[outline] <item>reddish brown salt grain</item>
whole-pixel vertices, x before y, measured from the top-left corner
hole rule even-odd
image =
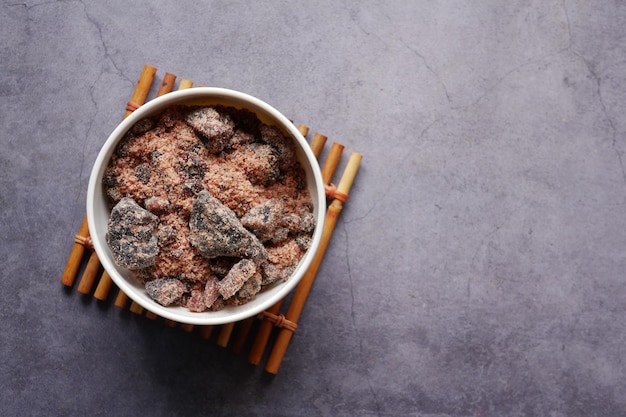
[[[244,283],[256,273],[256,265],[251,259],[243,259],[232,267],[228,274],[218,284],[219,294],[225,299],[232,297],[244,284]]]
[[[201,312],[207,310],[207,306],[205,302],[204,286],[198,283],[191,288],[190,294],[184,305],[186,307],[193,312]]]
[[[283,267],[294,265],[300,260],[304,253],[304,252],[298,244],[296,239],[290,239],[278,245],[267,248],[270,263]]]
[[[280,171],[279,160],[273,147],[267,144],[252,143],[242,146],[228,156],[232,163],[242,167],[247,178],[252,184],[269,185],[277,181],[280,175]]]
[[[219,280],[214,276],[210,276],[207,280],[205,285],[204,296],[204,303],[207,308],[211,308],[220,296],[219,291],[219,285],[218,287]]]

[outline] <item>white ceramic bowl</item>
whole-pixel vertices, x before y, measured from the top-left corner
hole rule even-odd
[[[90,177],[87,195],[87,214],[90,233],[94,248],[103,266],[117,286],[133,300],[146,309],[162,317],[183,323],[202,325],[231,323],[242,320],[262,312],[287,295],[298,283],[309,266],[320,244],[326,209],[326,202],[323,181],[318,163],[307,142],[291,122],[277,110],[263,101],[244,93],[221,88],[200,87],[173,92],[154,99],[142,106],[120,123],[107,139],[96,160]],[[130,271],[115,264],[105,238],[110,211],[107,198],[102,183],[103,174],[118,143],[129,129],[138,121],[145,117],[157,114],[169,106],[180,105],[223,105],[247,109],[255,113],[262,122],[277,126],[294,141],[298,159],[306,174],[308,188],[312,198],[317,225],[314,231],[311,244],[292,276],[286,282],[277,284],[260,293],[248,303],[214,312],[192,312],[183,307],[165,307],[152,300],[146,293],[143,285],[138,282]]]

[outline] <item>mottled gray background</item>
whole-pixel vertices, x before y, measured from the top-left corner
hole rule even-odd
[[[626,4],[620,1],[551,0],[339,1],[2,1],[0,8],[0,122],[2,127],[0,169],[0,404],[5,416],[184,416],[207,415],[272,416],[575,417],[626,415],[626,288],[624,284],[626,260]],[[124,106],[145,62],[196,83],[237,89],[260,97],[293,119],[364,155],[363,164],[281,370],[274,378],[212,342],[64,289],[59,280],[84,213],[88,175],[101,145],[121,118]]]

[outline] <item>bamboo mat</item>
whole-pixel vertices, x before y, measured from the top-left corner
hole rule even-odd
[[[196,333],[200,338],[215,342],[218,346],[231,350],[233,354],[245,356],[250,363],[259,366],[266,357],[264,370],[271,374],[277,374],[292,337],[297,330],[301,314],[333,233],[337,219],[348,198],[349,192],[360,165],[362,155],[355,152],[351,153],[337,186],[332,181],[343,154],[344,146],[334,142],[328,150],[326,158],[321,168],[327,196],[327,213],[322,241],[311,265],[294,291],[282,300],[257,316],[235,323],[229,323],[218,326],[204,326],[184,324],[165,319],[145,310],[115,286],[107,272],[103,270],[90,241],[86,215],[77,234],[60,282],[71,290],[77,281],[76,291],[101,301],[114,301],[115,306],[151,320],[158,320],[169,326],[185,332]],[[125,118],[148,100],[156,77],[157,69],[150,65],[145,65],[126,108]],[[318,161],[325,148],[328,137],[320,133],[310,134],[310,127],[298,124],[298,129],[308,141]],[[173,91],[177,76],[165,72],[154,96],[159,96]],[[184,78],[178,82],[178,89],[193,88],[193,82]]]

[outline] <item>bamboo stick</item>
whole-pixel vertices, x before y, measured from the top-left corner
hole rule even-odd
[[[77,289],[77,291],[83,294],[90,294],[99,271],[101,265],[99,260],[95,251],[93,251],[90,256],[89,260],[83,272],[83,275]]]
[[[324,135],[316,132],[311,141],[310,146],[316,158],[319,158],[324,147],[327,139],[327,136]]]
[[[221,326],[220,332],[218,336],[217,342],[216,342],[218,346],[223,347],[227,347],[231,335],[234,328],[235,323],[226,323]]]
[[[66,286],[72,286],[74,282],[84,254],[85,248],[84,244],[78,242],[76,238],[74,243],[61,279],[61,283]],[[85,216],[76,237],[85,238],[89,237],[89,232],[87,220],[87,216]]]
[[[156,95],[158,97],[168,93],[172,91],[173,89],[176,78],[176,75],[170,73],[166,73],[164,76]]]
[[[185,331],[188,332],[192,332],[194,328],[194,325],[192,324],[185,323],[181,323],[180,328]]]
[[[180,325],[179,327],[186,332],[192,332],[194,328],[194,325],[192,324],[184,323],[180,323]]]
[[[105,300],[108,296],[113,284],[112,280],[109,274],[104,270],[101,276],[95,292],[94,297],[100,300]]]
[[[133,300],[130,305],[129,309],[132,313],[140,315],[143,313],[144,309],[142,306],[135,301]]]
[[[322,169],[322,178],[325,185],[329,185],[331,182],[335,171],[341,158],[342,153],[344,149],[343,145],[337,143],[333,143],[329,152],[327,156],[326,160]]]
[[[115,306],[121,308],[125,308],[129,299],[127,295],[120,289],[116,298],[115,302]]]
[[[128,103],[126,112],[124,118],[128,117],[137,108],[145,103],[147,96],[157,70],[155,67],[146,64],[143,68],[134,91],[129,102]]]
[[[242,353],[244,348],[250,331],[254,322],[255,317],[253,317],[243,320],[238,324],[237,328],[231,349],[234,354],[238,355]]]
[[[260,324],[254,341],[248,356],[248,361],[255,365],[259,365],[261,361],[274,326],[268,319],[263,319]],[[265,311],[274,314],[279,314],[281,308],[284,300],[282,299]]]
[[[142,314],[144,310],[143,307],[134,301],[132,301],[129,309],[132,313],[140,315]]]
[[[104,270],[101,276],[95,291],[94,293],[94,297],[99,300],[103,301],[107,298],[113,283],[111,278],[106,270]]]
[[[341,179],[337,189],[337,194],[339,198],[336,197],[329,206],[323,232],[322,240],[313,260],[311,265],[300,282],[295,292],[286,316],[288,320],[297,323],[305,304],[309,293],[326,251],[334,230],[338,217],[342,210],[343,206],[358,170],[363,155],[356,153],[352,153]],[[282,328],[278,335],[276,342],[267,362],[265,369],[268,373],[275,374],[277,373],[289,343],[293,335],[292,331]]]
[[[187,79],[182,79],[179,85],[179,86],[178,90],[182,90],[190,88],[193,86],[193,82]]]
[[[305,139],[308,134],[309,130],[310,130],[308,126],[301,124],[297,127],[298,130],[302,135]]]
[[[196,326],[198,330],[198,332],[201,338],[207,340],[209,339],[211,335],[213,330],[213,326],[211,325],[202,325],[200,326]]]

